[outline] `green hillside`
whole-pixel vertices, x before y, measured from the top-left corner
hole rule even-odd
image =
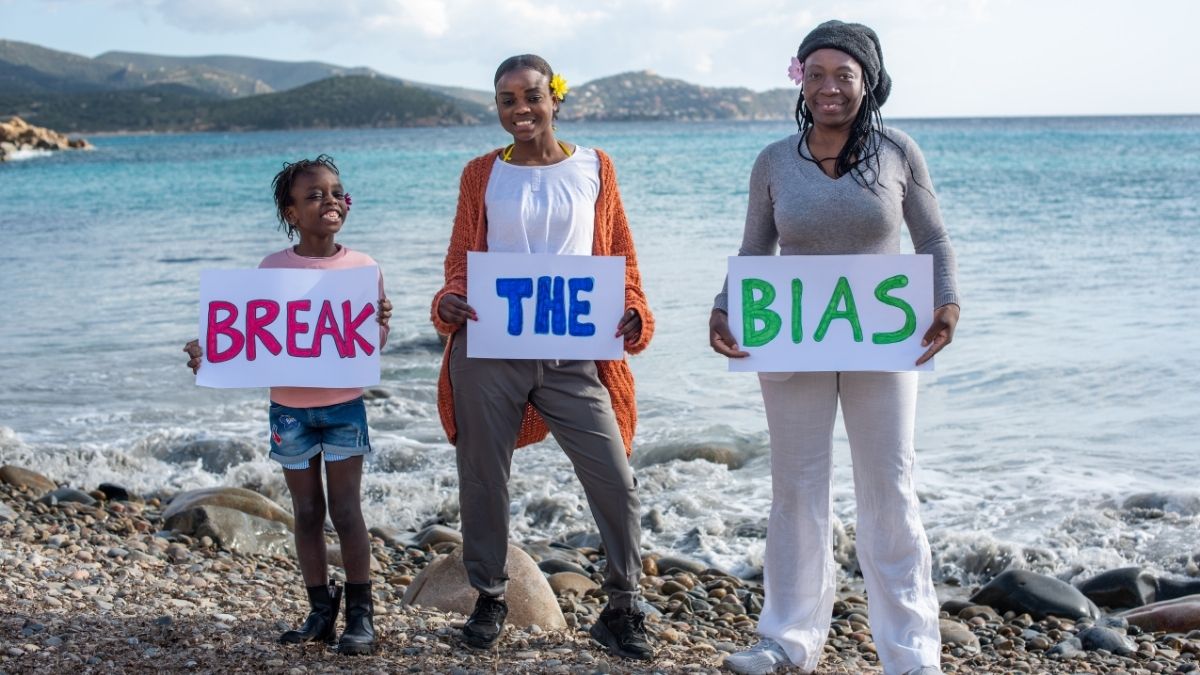
[[[182,131],[455,125],[476,123],[488,115],[485,108],[382,78],[354,76],[330,78],[285,92],[237,99],[224,99],[179,85],[157,85],[134,91],[96,92],[80,94],[0,95],[0,116],[17,115],[36,125],[71,133],[113,131]]]
[[[785,119],[790,117],[798,94],[797,90],[777,89],[760,93],[744,88],[715,88],[696,85],[680,80],[661,77],[650,71],[639,71],[620,74],[595,80],[574,88],[560,111],[560,118],[590,120],[674,120],[681,121]]]
[[[480,122],[486,113],[482,107],[388,79],[364,76],[330,78],[284,92],[226,101],[214,113],[214,128],[229,129],[278,129],[301,128],[366,127],[428,126],[473,124]]]

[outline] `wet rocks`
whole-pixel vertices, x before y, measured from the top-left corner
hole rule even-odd
[[[213,473],[223,474],[229,467],[255,459],[262,453],[256,445],[242,439],[201,439],[173,449],[163,457],[164,461],[177,464],[186,464],[199,461],[204,470]]]
[[[1200,629],[1200,595],[1192,595],[1177,599],[1155,603],[1127,611],[1119,615],[1133,625],[1145,631],[1160,631],[1176,633],[1184,633]]]
[[[189,510],[201,506],[208,505],[236,510],[256,517],[281,523],[291,530],[294,526],[293,516],[281,507],[265,497],[248,489],[236,487],[215,487],[182,492],[174,497],[162,514],[163,520],[169,520]]]
[[[83,139],[70,139],[65,135],[46,128],[31,125],[19,117],[14,116],[5,121],[0,121],[0,161],[5,161],[18,151],[35,150],[91,149],[92,145]]]
[[[971,602],[990,606],[1001,612],[1027,613],[1036,619],[1054,616],[1075,619],[1086,617],[1095,618],[1101,616],[1098,608],[1076,588],[1058,579],[1023,570],[1007,570],[993,579],[970,598]]]

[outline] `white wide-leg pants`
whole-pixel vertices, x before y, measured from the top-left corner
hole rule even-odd
[[[832,552],[831,500],[833,428],[840,399],[852,457],[857,510],[856,545],[868,595],[870,628],[886,675],[899,675],[921,666],[940,664],[939,607],[931,576],[931,552],[920,520],[914,480],[914,430],[918,379],[916,373],[846,372],[830,373],[760,374],[760,380],[770,434],[773,499],[768,525],[764,571],[765,600],[758,631],[782,645],[793,663],[808,671],[816,670],[829,629],[835,596],[836,566]]]

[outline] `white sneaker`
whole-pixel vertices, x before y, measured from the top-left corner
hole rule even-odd
[[[777,642],[770,638],[763,638],[755,645],[747,650],[728,655],[724,660],[723,665],[732,672],[744,675],[762,675],[773,672],[777,667],[793,665],[783,648]]]

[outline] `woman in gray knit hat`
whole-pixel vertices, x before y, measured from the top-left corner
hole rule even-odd
[[[770,436],[773,498],[769,519],[764,572],[765,601],[758,628],[762,638],[755,648],[726,657],[725,666],[738,673],[766,673],[784,665],[815,671],[828,633],[835,596],[836,564],[833,559],[830,497],[833,427],[840,404],[852,453],[857,510],[856,547],[868,594],[871,631],[885,674],[894,675],[940,673],[939,606],[932,582],[930,550],[919,515],[913,475],[917,372],[843,372],[759,373]],[[764,148],[752,169],[748,210],[740,255],[811,255],[900,253],[900,235],[906,226],[917,252],[933,255],[936,312],[922,339],[927,349],[916,363],[923,363],[951,342],[959,314],[955,260],[921,151],[908,135],[882,125],[879,111],[892,89],[876,34],[867,26],[832,21],[819,25],[802,42],[788,72],[803,91],[795,107],[799,132]],[[710,320],[710,343],[715,351],[732,359],[745,357],[729,331],[726,288],[716,298]]]

